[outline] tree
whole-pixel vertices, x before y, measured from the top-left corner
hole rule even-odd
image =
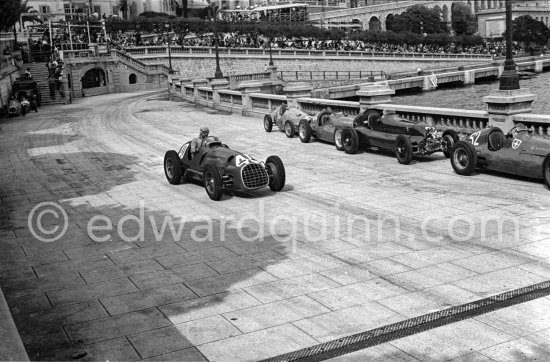
[[[21,0],[2,0],[0,3],[0,12],[3,16],[0,16],[0,31],[10,31],[14,25],[18,22],[21,11]]]
[[[514,41],[522,42],[527,44],[534,43],[538,45],[543,45],[547,44],[550,37],[550,29],[542,22],[535,19],[528,15],[524,15],[517,18],[512,22],[512,32]],[[506,36],[506,33],[503,34]]]
[[[451,19],[452,27],[456,35],[470,35],[474,34],[477,30],[477,24],[476,17],[472,14],[471,9],[468,5],[461,3],[453,3],[451,14]]]
[[[440,7],[436,7],[429,9],[423,5],[414,5],[399,15],[394,16],[392,24],[392,30],[396,32],[411,32],[419,34],[422,33],[447,33],[447,27],[442,19]]]

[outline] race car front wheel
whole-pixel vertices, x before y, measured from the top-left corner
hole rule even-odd
[[[451,156],[451,164],[454,170],[458,174],[467,176],[471,175],[477,166],[477,154],[475,149],[473,145],[469,143],[463,141],[459,141],[453,149]]]
[[[301,142],[306,143],[310,142],[312,134],[312,132],[310,124],[305,120],[301,120],[299,124],[298,134],[301,141]]]
[[[164,167],[165,175],[169,183],[175,185],[180,184],[182,176],[182,167],[181,162],[178,155],[176,151],[172,150],[166,152],[164,159]]]
[[[340,127],[336,127],[334,134],[334,142],[335,146],[338,151],[343,151],[344,149],[344,147],[342,141],[342,128]]]
[[[404,135],[398,135],[396,140],[395,153],[397,159],[399,163],[404,164],[408,164],[412,161],[413,155],[413,151],[412,144],[409,138]]]
[[[211,165],[207,165],[204,172],[204,186],[206,191],[208,195],[212,200],[217,201],[221,199],[223,192],[222,185],[223,181],[221,176],[219,172]]]
[[[265,115],[264,118],[264,128],[266,132],[270,132],[272,131],[273,123],[272,117],[269,115]]]
[[[353,154],[357,152],[359,144],[359,140],[358,135],[356,130],[351,128],[346,128],[341,131],[343,132],[342,133],[341,140],[344,151],[348,154]]]
[[[544,181],[548,189],[550,189],[550,155],[548,156],[547,156],[543,164],[543,175]]]
[[[289,138],[293,138],[295,134],[295,129],[294,125],[291,121],[287,121],[284,125],[284,131],[287,137]]]
[[[266,161],[266,168],[268,173],[269,179],[269,186],[272,191],[278,191],[282,190],[285,184],[286,178],[286,174],[284,166],[282,160],[277,156],[273,155],[268,157]]]

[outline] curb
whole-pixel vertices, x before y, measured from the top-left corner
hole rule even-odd
[[[3,328],[0,328],[0,341],[2,341],[0,345],[0,361],[29,361],[29,359],[13,319],[1,288],[0,289],[0,324]]]

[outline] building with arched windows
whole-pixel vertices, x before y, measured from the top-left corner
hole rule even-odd
[[[484,38],[497,38],[501,37],[505,30],[506,8],[505,10],[506,0],[479,0],[475,2],[475,11],[478,22],[478,34]],[[525,15],[529,15],[534,19],[541,21],[548,27],[550,23],[550,0],[519,0],[517,1],[512,1],[512,19]]]

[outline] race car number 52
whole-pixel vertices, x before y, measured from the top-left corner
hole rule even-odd
[[[479,131],[470,135],[469,138],[472,144],[475,146],[479,145],[478,140],[480,136],[481,132]]]

